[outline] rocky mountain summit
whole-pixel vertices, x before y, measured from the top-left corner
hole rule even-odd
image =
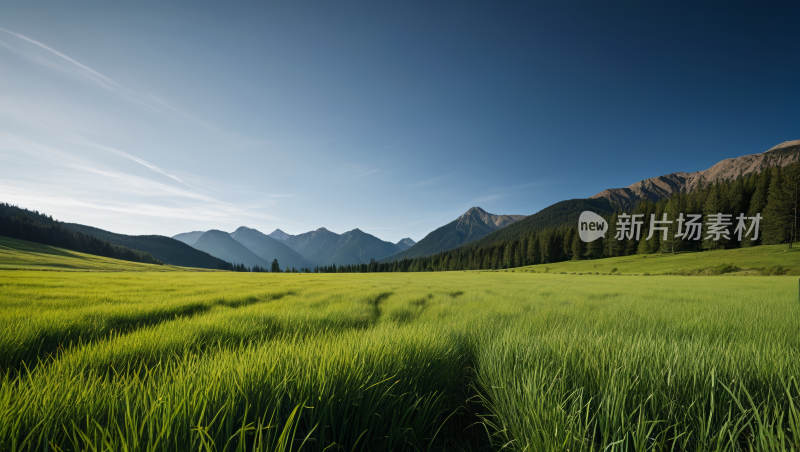
[[[785,142],[773,147],[766,152],[722,160],[708,169],[691,173],[678,172],[639,181],[624,188],[607,189],[591,197],[591,199],[606,198],[615,206],[624,209],[632,209],[641,199],[648,198],[654,201],[677,192],[690,192],[700,185],[719,180],[729,180],[734,179],[740,175],[744,176],[756,172],[760,172],[768,167],[785,166],[798,160],[800,153],[800,140]]]

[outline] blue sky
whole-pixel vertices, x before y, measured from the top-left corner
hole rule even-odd
[[[164,4],[140,2],[5,2],[0,11],[0,200],[43,211],[59,219],[129,234],[163,234],[212,229],[233,230],[240,225],[299,234],[322,226],[339,233],[358,228],[387,240],[418,239],[476,205],[496,214],[531,214],[559,200],[584,197],[668,172],[704,170],[721,159],[762,152],[781,142],[800,138],[800,40],[796,34],[797,3],[715,2],[699,8],[693,2],[408,2],[292,2]]]

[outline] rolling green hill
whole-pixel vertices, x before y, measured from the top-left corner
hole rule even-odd
[[[227,262],[195,248],[173,238],[158,235],[132,236],[115,233],[92,227],[78,224],[64,223],[65,228],[108,241],[113,244],[149,253],[158,259],[166,263],[179,266],[212,269],[222,269],[227,268]]]
[[[47,270],[70,271],[96,271],[157,272],[190,271],[211,271],[165,265],[147,264],[116,259],[82,253],[53,246],[0,236],[0,269],[7,270]]]
[[[580,213],[584,211],[591,211],[601,215],[613,215],[614,208],[607,199],[577,199],[562,201],[545,208],[535,214],[529,216],[524,219],[493,232],[469,244],[476,246],[485,246],[497,241],[518,240],[527,236],[532,232],[547,228],[562,226],[571,226],[577,223]]]
[[[0,203],[0,236],[8,237],[62,248],[89,254],[142,263],[161,264],[163,263],[146,252],[114,244],[106,240],[68,229],[65,224],[37,211],[33,211],[4,203]]]
[[[586,274],[611,274],[690,275],[712,275],[716,274],[749,275],[777,274],[800,275],[800,244],[795,244],[791,250],[786,244],[722,250],[668,254],[649,254],[614,257],[592,260],[570,261],[521,267],[512,270],[519,272]]]

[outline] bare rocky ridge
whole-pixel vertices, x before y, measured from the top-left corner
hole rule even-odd
[[[451,249],[479,239],[495,231],[525,218],[525,215],[497,215],[491,214],[479,207],[472,207],[462,215],[448,224],[433,231],[417,243],[401,252],[384,259],[385,261],[398,260],[427,256]]]
[[[497,215],[491,214],[479,207],[471,207],[466,213],[459,217],[457,221],[467,221],[470,219],[478,218],[478,219],[494,229],[499,229],[527,217],[524,215]]]
[[[648,198],[654,201],[669,196],[673,193],[683,191],[688,193],[698,187],[701,183],[705,184],[718,180],[727,180],[761,171],[768,167],[785,166],[798,160],[800,153],[800,140],[783,142],[761,154],[755,154],[722,160],[707,170],[690,173],[679,172],[640,181],[624,188],[607,189],[591,197],[591,199],[606,198],[615,206],[624,209],[632,209],[641,199]]]

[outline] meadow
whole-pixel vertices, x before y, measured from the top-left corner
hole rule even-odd
[[[75,271],[68,256],[59,256],[64,271],[0,270],[0,450],[172,451],[331,450],[694,451],[800,450],[800,307],[797,278],[784,276],[727,277],[569,275],[520,271],[364,274],[298,274],[150,271],[141,263],[104,271]],[[7,241],[6,258],[35,265],[30,253]]]
[[[770,245],[745,248],[696,252],[682,252],[674,254],[646,254],[616,257],[592,260],[569,261],[520,267],[514,270],[547,273],[585,274],[589,273],[596,274],[658,275],[662,274],[675,275],[712,275],[720,273],[722,267],[725,273],[734,276],[769,275],[800,275],[800,243],[795,243],[793,248],[783,245]]]

